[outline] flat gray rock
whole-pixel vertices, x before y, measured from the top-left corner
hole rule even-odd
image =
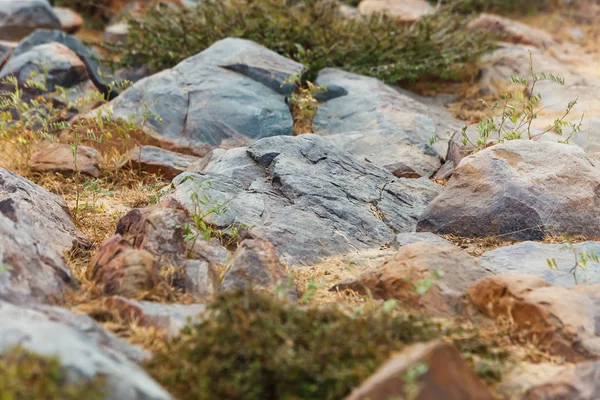
[[[430,177],[440,166],[441,155],[446,153],[447,143],[439,142],[433,147],[428,143],[434,135],[444,136],[446,131],[453,132],[461,125],[447,113],[435,105],[422,103],[411,96],[391,87],[376,79],[358,75],[335,69],[327,68],[319,73],[316,84],[327,87],[327,92],[319,95],[319,100],[325,101],[319,107],[313,122],[313,131],[318,134],[330,136],[337,144],[358,157],[372,162],[389,170],[397,176],[404,177],[423,176]]]
[[[58,17],[47,0],[0,0],[0,40],[20,40],[37,29],[61,29],[61,24]]]
[[[133,168],[156,174],[163,175],[170,179],[185,171],[191,165],[201,159],[196,157],[179,153],[153,146],[140,146],[134,148],[129,151],[125,160],[121,163],[121,167],[127,165]]]
[[[296,137],[282,136],[262,139],[246,149],[234,149],[227,152],[231,157],[220,155],[200,172],[187,172],[178,176],[173,182],[175,189],[173,196],[190,210],[194,205],[191,196],[197,192],[201,198],[206,194],[213,203],[226,203],[226,211],[220,215],[214,214],[207,218],[209,222],[220,228],[236,226],[251,236],[268,240],[275,246],[279,257],[290,265],[315,263],[324,257],[354,250],[378,247],[391,243],[396,233],[415,231],[417,219],[428,203],[439,192],[439,186],[428,180],[397,178],[384,169],[362,161],[337,146],[327,139],[316,135],[303,135]]]
[[[84,331],[78,329],[72,325],[63,323],[56,317],[60,314],[47,315],[44,311],[8,303],[0,302],[0,351],[8,349],[18,345],[26,349],[45,356],[58,356],[62,365],[70,370],[75,378],[93,378],[97,376],[103,376],[106,380],[106,400],[166,400],[172,398],[137,365],[120,352],[87,335]]]
[[[537,276],[554,285],[563,286],[572,286],[576,284],[573,274],[570,272],[575,265],[577,259],[580,263],[583,257],[587,257],[587,265],[585,269],[577,268],[577,283],[600,284],[600,264],[589,258],[592,253],[600,257],[600,243],[592,241],[570,245],[560,244],[548,244],[528,241],[519,244],[503,247],[485,253],[478,259],[481,265],[499,274],[525,274]],[[558,269],[550,268],[547,262],[548,259],[555,259]]]
[[[236,147],[248,144],[255,140],[266,137],[292,134],[292,116],[284,98],[291,89],[290,85],[282,85],[287,77],[303,71],[303,66],[253,42],[240,39],[229,38],[217,42],[203,52],[185,60],[173,68],[140,80],[111,103],[114,110],[113,118],[126,118],[134,112],[137,116],[137,122],[141,122],[146,106],[153,114],[162,118],[162,123],[156,118],[150,118],[144,127],[151,135],[162,143],[161,147],[196,149],[208,146]]]
[[[501,235],[521,240],[539,240],[550,234],[584,235],[590,238],[600,237],[600,170],[579,146],[523,140],[515,140],[490,147],[462,160],[441,194],[431,202],[419,221],[417,230],[471,237]]]
[[[62,292],[65,287],[76,284],[76,280],[63,260],[63,254],[77,246],[89,246],[89,241],[76,228],[72,221],[65,201],[23,178],[4,169],[0,169],[0,298],[14,299],[19,298],[35,299],[41,301],[51,301],[62,297]]]

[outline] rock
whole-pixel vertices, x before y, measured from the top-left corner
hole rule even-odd
[[[190,215],[184,206],[172,198],[157,205],[131,211],[120,219],[115,234],[120,235],[136,248],[147,251],[153,255],[160,266],[180,266],[184,264],[188,256],[207,261],[212,265],[225,264],[230,252],[221,246],[216,239],[207,242],[200,236],[195,243],[186,243],[184,239],[185,232],[182,228],[186,223],[190,223]],[[193,245],[193,249],[187,249]]]
[[[348,396],[345,400],[388,400],[394,398],[409,398],[417,400],[435,399],[456,400],[490,400],[494,398],[487,387],[477,376],[452,344],[440,341],[425,343],[420,343],[410,346],[387,362]],[[414,376],[414,381],[410,381],[408,376]]]
[[[589,257],[595,254],[600,256],[600,242],[591,242],[577,243],[572,245],[558,244],[548,244],[528,241],[525,242],[492,250],[485,253],[479,258],[479,262],[485,267],[498,274],[523,274],[534,275],[554,285],[563,286],[572,286],[576,284],[574,277],[571,271],[576,262],[582,263],[582,257],[586,258],[587,267],[582,265],[577,270],[577,283],[588,283],[593,284],[600,283],[600,264]],[[551,269],[548,264],[547,259],[556,261],[558,269]]]
[[[446,153],[445,143],[438,142],[439,150],[429,145],[429,140],[437,134],[443,136],[446,130],[454,131],[458,127],[458,123],[444,111],[432,105],[426,105],[376,79],[329,68],[321,71],[315,83],[327,87],[328,91],[324,95],[324,103],[320,105],[313,122],[313,132],[330,136],[336,143],[359,158],[367,160],[385,168],[400,177],[430,177],[441,165],[440,155]]]
[[[0,298],[15,301],[35,300],[44,302],[61,301],[64,288],[76,285],[77,281],[63,260],[63,255],[76,247],[86,247],[90,244],[88,239],[74,226],[66,202],[42,188],[15,174],[0,168]]]
[[[71,9],[67,8],[59,7],[55,7],[54,10],[60,21],[62,31],[67,33],[72,34],[76,33],[82,27],[84,22],[82,17],[77,13]]]
[[[14,49],[17,45],[17,42],[3,41],[0,40],[0,69],[4,66],[11,56]]]
[[[145,301],[135,301],[122,297],[114,296],[104,300],[104,305],[109,309],[117,311],[123,320],[144,327],[154,327],[159,330],[166,331],[169,337],[177,336],[181,330],[189,323],[195,323],[199,322],[199,316],[205,311],[206,307],[202,304],[193,304],[189,305],[177,304],[167,304]]]
[[[568,35],[570,36],[571,40],[576,41],[581,41],[585,39],[586,38],[586,34],[585,33],[581,28],[577,27],[572,27],[567,30]]]
[[[376,13],[386,13],[405,23],[412,23],[424,16],[434,13],[434,7],[425,0],[362,0],[358,6],[358,11],[362,14],[370,15]]]
[[[116,44],[123,44],[128,36],[129,26],[126,21],[122,21],[117,23],[109,25],[105,29],[103,38],[105,42]]]
[[[588,361],[562,368],[559,372],[551,375],[547,375],[544,381],[528,389],[524,397],[527,400],[568,400],[583,399],[590,400],[600,398],[600,385],[598,384],[600,377],[600,361]]]
[[[469,23],[469,28],[473,29],[489,31],[506,41],[518,44],[530,45],[541,48],[549,48],[557,45],[551,34],[543,30],[535,28],[517,21],[492,14],[483,13]]]
[[[28,165],[35,171],[44,172],[51,171],[65,173],[74,173],[78,171],[84,174],[98,178],[100,174],[99,166],[101,162],[101,157],[99,152],[92,148],[81,145],[77,147],[77,155],[76,160],[73,155],[71,146],[68,144],[50,143],[41,150],[32,155]]]
[[[48,71],[46,83],[49,92],[54,92],[58,86],[65,88],[69,88],[81,83],[88,79],[85,66],[78,56],[63,45],[56,43],[49,43],[33,47],[29,52],[19,54],[13,53],[13,55],[0,72],[0,79],[3,79],[10,75],[15,75],[22,86],[30,79],[42,83],[44,76],[44,70],[46,67]]]
[[[68,312],[53,313],[50,317],[40,310],[11,304],[0,301],[0,351],[10,349],[18,345],[27,350],[46,356],[57,356],[63,366],[71,371],[74,378],[85,378],[104,377],[106,381],[106,400],[134,399],[145,400],[167,400],[172,398],[138,366],[121,353],[87,332],[61,320]],[[110,338],[114,343],[118,339]],[[105,333],[101,336],[107,336],[111,334]],[[120,347],[129,346],[123,343]],[[72,315],[71,320],[77,318]],[[57,320],[57,316],[63,316]]]
[[[118,295],[130,298],[135,298],[141,293],[155,287],[159,280],[158,269],[152,254],[145,250],[135,248],[129,242],[119,235],[114,235],[102,243],[90,261],[89,266],[86,273],[89,279],[102,286],[103,293],[111,295]]]
[[[227,203],[225,213],[211,215],[205,220],[218,229],[227,229],[234,226],[249,237],[263,238],[274,245],[281,260],[289,265],[315,263],[324,257],[356,250],[379,247],[390,243],[397,232],[410,232],[415,230],[416,220],[427,204],[438,192],[438,186],[428,180],[396,178],[385,170],[359,160],[324,138],[316,135],[302,135],[297,137],[281,136],[259,140],[247,149],[235,149],[227,152],[232,157],[222,157],[216,162],[211,161],[202,172],[180,174],[173,182],[174,189],[173,197],[190,209],[195,206],[191,198],[194,193],[208,197],[210,206]]]
[[[297,299],[297,290],[293,278],[289,275],[277,256],[273,245],[267,241],[259,239],[252,240],[244,240],[233,255],[230,263],[223,277],[220,289],[222,291],[228,291],[243,290],[251,288],[266,290],[272,292],[281,290],[291,298]]]
[[[562,357],[572,362],[578,362],[590,358],[597,358],[600,353],[600,340],[596,330],[597,320],[600,310],[600,299],[597,295],[600,286],[596,285],[582,288],[569,288],[554,286],[534,276],[528,275],[505,275],[487,277],[476,283],[467,290],[465,296],[466,302],[485,315],[494,319],[502,319],[510,321],[514,336],[521,340],[534,341],[538,349]]]
[[[434,315],[451,315],[460,310],[462,293],[476,282],[489,274],[474,258],[449,243],[436,243],[433,247],[430,243],[419,242],[404,245],[393,258],[377,268],[363,272],[358,279],[344,282],[332,287],[332,291],[352,290],[362,294],[368,293],[376,299],[397,299],[406,304]]]
[[[37,29],[60,29],[61,25],[58,17],[50,5],[47,0],[3,0],[0,4],[0,40],[18,41]]]
[[[292,118],[289,109],[284,100],[284,96],[290,93],[293,87],[289,85],[281,86],[286,78],[303,71],[303,66],[253,42],[241,39],[228,38],[217,42],[202,52],[183,61],[175,67],[141,80],[123,93],[108,106],[114,109],[113,118],[126,117],[135,112],[139,123],[144,114],[145,106],[153,114],[162,118],[162,124],[155,117],[146,122],[147,131],[165,148],[194,150],[208,146],[239,146],[264,137],[292,134]]]
[[[578,146],[523,140],[514,140],[488,148],[464,159],[459,165],[442,193],[430,203],[418,222],[417,230],[471,237],[481,237],[493,235],[502,235],[522,240],[539,240],[549,234],[579,234],[591,237],[600,236],[600,214],[596,213],[600,202],[600,171]]]
[[[201,260],[187,260],[184,265],[183,274],[183,284],[185,292],[196,298],[205,299],[213,296],[219,290],[219,278],[217,272],[209,262]]]
[[[425,242],[434,245],[442,243],[450,243],[445,239],[437,235],[433,234],[429,232],[409,232],[397,234],[394,240],[391,245],[395,248],[398,249],[406,245],[414,243]]]
[[[128,165],[135,169],[139,169],[154,174],[162,175],[170,179],[185,171],[191,164],[199,160],[198,157],[191,156],[166,150],[158,147],[150,146],[140,146],[132,149],[128,152],[127,156],[120,165],[121,167]]]
[[[86,45],[79,39],[59,30],[49,30],[41,29],[36,31],[22,40],[14,51],[13,58],[25,53],[29,52],[36,46],[53,43],[58,43],[68,48],[79,57],[86,68],[87,75],[101,92],[105,91],[108,84],[113,81],[109,78],[104,78],[112,74],[99,62],[103,59],[96,51]]]

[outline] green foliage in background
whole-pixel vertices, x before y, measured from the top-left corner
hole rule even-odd
[[[413,80],[425,77],[455,78],[465,65],[474,61],[494,45],[486,34],[470,32],[466,27],[470,18],[451,13],[444,6],[435,14],[424,18],[411,26],[400,23],[393,18],[382,14],[355,18],[344,16],[337,1],[319,0],[288,1],[283,0],[206,0],[193,9],[151,8],[144,17],[130,17],[128,21],[130,28],[129,35],[124,44],[115,47],[122,63],[128,66],[149,64],[154,71],[171,67],[183,60],[202,51],[218,40],[228,37],[239,37],[254,41],[285,56],[295,59],[308,67],[306,79],[313,80],[320,69],[327,67],[336,67],[362,74],[374,76],[386,81]]]

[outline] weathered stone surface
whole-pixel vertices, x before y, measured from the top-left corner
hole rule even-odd
[[[557,45],[551,34],[543,30],[535,28],[517,21],[492,14],[483,13],[469,23],[469,28],[474,29],[479,29],[489,31],[499,36],[504,40],[514,43],[528,45],[543,48],[549,48]]]
[[[529,241],[492,250],[485,253],[479,258],[480,264],[498,274],[523,274],[534,275],[554,285],[563,286],[573,286],[577,283],[582,283],[593,284],[600,283],[600,264],[589,257],[593,254],[600,256],[600,242],[587,242],[570,245],[560,244],[548,244]],[[582,264],[582,257],[586,257],[586,266],[581,265],[576,271],[577,282],[571,272],[577,261]],[[548,259],[556,261],[558,268],[551,269],[547,263]]]
[[[189,305],[177,304],[167,304],[145,301],[135,301],[122,297],[114,296],[104,300],[104,304],[107,308],[118,312],[120,317],[124,320],[143,327],[153,327],[166,332],[169,337],[174,337],[189,323],[199,322],[199,316],[205,311],[206,307],[202,304],[193,304]]]
[[[198,299],[205,299],[214,295],[219,289],[219,279],[217,272],[209,262],[201,260],[187,260],[183,269],[183,285],[186,293],[187,293]]]
[[[450,343],[439,341],[416,344],[407,348],[401,353],[395,356],[386,363],[347,397],[346,400],[387,400],[395,398],[406,398],[411,394],[415,400],[441,399],[450,400],[490,400],[494,398],[487,387],[475,374],[472,369],[461,356],[458,350]],[[404,377],[411,372],[417,375],[415,384],[419,388],[415,393],[407,387]]]
[[[440,166],[440,155],[447,152],[447,143],[439,141],[436,148],[429,145],[429,140],[436,134],[443,136],[447,130],[453,132],[459,124],[446,112],[432,105],[426,105],[376,79],[328,68],[319,73],[316,83],[327,87],[328,91],[322,95],[325,101],[319,108],[313,122],[313,129],[315,133],[331,136],[336,143],[359,158],[368,160],[391,171],[398,176],[412,177],[417,176],[431,176]]]
[[[79,57],[86,67],[86,72],[88,76],[101,91],[105,85],[112,80],[103,78],[112,75],[100,62],[102,58],[95,50],[87,46],[79,39],[59,30],[51,30],[41,29],[34,32],[21,41],[13,53],[13,58],[29,52],[36,46],[53,43],[58,43],[68,48]]]
[[[55,7],[54,11],[59,19],[60,21],[62,31],[67,33],[72,34],[76,33],[82,26],[84,21],[82,17],[77,13],[71,9],[67,8],[59,7]]]
[[[171,179],[183,172],[191,165],[200,158],[179,153],[174,152],[154,146],[140,146],[132,149],[128,152],[127,156],[121,164],[121,167],[127,165],[135,169],[140,169],[155,174],[163,175],[167,178]]]
[[[428,180],[396,178],[388,172],[371,164],[362,162],[324,138],[316,135],[304,135],[297,137],[278,137],[262,139],[246,149],[247,155],[243,157],[242,150],[230,150],[232,157],[223,157],[217,162],[212,162],[200,173],[185,172],[173,181],[175,188],[173,196],[189,209],[193,208],[192,194],[196,192],[208,196],[213,204],[227,203],[225,212],[219,215],[212,214],[207,220],[216,227],[225,228],[235,225],[250,236],[266,239],[274,245],[283,262],[289,265],[313,263],[326,256],[345,253],[351,250],[379,247],[392,242],[395,232],[415,231],[416,220],[426,205],[438,192],[438,186]],[[213,184],[206,188],[209,181]]]
[[[528,389],[523,397],[527,400],[590,400],[600,398],[600,361],[590,361],[568,366],[553,375],[546,375],[546,380]]]
[[[462,236],[487,236],[500,234],[522,240],[538,240],[549,234],[581,234],[592,238],[600,236],[600,215],[597,211],[600,201],[600,171],[578,146],[523,140],[515,140],[488,148],[464,159],[460,164],[441,194],[429,204],[419,221],[417,230],[439,233],[450,233]]]
[[[437,235],[433,234],[429,232],[408,232],[406,233],[401,233],[397,235],[391,245],[393,247],[398,249],[406,245],[413,243],[423,242],[428,243],[434,246],[441,243],[450,243],[445,239]]]
[[[184,232],[182,228],[186,223],[190,223],[190,215],[182,204],[173,199],[168,199],[160,204],[140,209],[134,209],[120,219],[117,226],[116,233],[122,236],[136,248],[145,250],[152,254],[160,266],[180,266],[184,264],[188,256],[209,262],[212,265],[226,263],[229,253],[216,239],[206,242],[201,236],[193,243],[186,243],[184,239]]]
[[[495,319],[501,318],[510,320],[516,338],[523,340],[534,340],[537,347],[575,362],[590,358],[597,358],[600,353],[600,338],[596,329],[598,316],[600,311],[600,299],[597,295],[599,286],[569,288],[554,286],[534,276],[528,275],[504,275],[484,278],[469,288],[465,295],[466,301],[482,314]]]
[[[172,69],[166,70],[139,81],[112,102],[114,118],[125,117],[133,113],[142,118],[145,104],[153,114],[162,117],[162,124],[153,117],[146,123],[147,131],[166,148],[196,148],[204,146],[227,145],[232,142],[239,146],[264,137],[292,134],[292,117],[283,97],[293,89],[290,85],[281,86],[286,78],[303,70],[302,65],[281,56],[253,42],[241,39],[228,38],[217,42],[203,52],[185,60]]]
[[[0,72],[0,79],[3,79],[10,75],[14,75],[22,86],[30,79],[42,83],[43,79],[44,68],[48,68],[47,80],[46,81],[48,90],[52,92],[55,91],[57,86],[69,88],[81,83],[88,79],[85,66],[79,57],[65,46],[58,43],[49,43],[33,47],[30,51],[19,54],[13,53],[13,55]]]
[[[50,143],[41,150],[33,154],[29,162],[29,166],[35,171],[45,172],[50,171],[69,173],[80,172],[97,178],[100,174],[99,166],[101,162],[101,157],[99,152],[95,149],[84,146],[78,146],[76,160],[73,155],[71,147],[69,144]]]
[[[230,263],[223,277],[220,289],[226,291],[244,290],[250,287],[269,291],[273,292],[277,289],[282,289],[290,298],[297,298],[297,290],[295,284],[280,261],[276,254],[275,247],[267,241],[259,239],[244,240],[233,255]]]
[[[60,21],[47,0],[4,0],[0,2],[0,40],[18,41],[37,29],[61,29]]]
[[[362,0],[358,6],[358,11],[363,14],[369,14],[386,12],[403,22],[410,23],[414,22],[420,18],[434,12],[434,7],[426,0]]]
[[[68,311],[47,314],[45,310],[24,307],[0,302],[0,351],[19,345],[28,350],[47,356],[58,356],[62,365],[69,369],[73,374],[73,378],[91,378],[102,375],[106,380],[106,400],[134,399],[141,400],[166,400],[172,398],[139,367],[116,349],[95,335],[80,329],[69,323],[63,323],[62,319],[67,316]],[[110,338],[111,342],[115,343],[118,339]],[[111,334],[105,333],[101,335],[106,337]],[[72,316],[67,318],[71,320],[77,318]],[[125,343],[118,347],[128,347]]]
[[[130,298],[134,298],[144,291],[152,289],[158,282],[158,267],[152,254],[145,250],[136,248],[120,235],[114,235],[102,243],[91,260],[87,272],[88,278],[100,285],[105,294],[118,295]]]
[[[429,314],[438,315],[448,315],[455,314],[461,307],[461,296],[471,285],[489,274],[475,259],[456,247],[448,243],[432,244],[421,242],[404,245],[393,258],[379,267],[362,273],[357,280],[343,282],[330,289],[336,291],[349,289],[361,293],[368,293],[377,299],[397,299],[408,305],[422,310]],[[430,288],[422,283],[426,280],[432,281]]]

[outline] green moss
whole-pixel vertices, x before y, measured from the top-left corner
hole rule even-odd
[[[321,0],[235,0],[204,0],[198,7],[183,10],[165,7],[151,9],[144,17],[129,17],[129,34],[125,43],[115,48],[125,66],[148,64],[155,70],[171,67],[183,60],[202,51],[218,40],[228,37],[238,37],[252,40],[285,56],[295,59],[308,67],[307,79],[313,81],[320,68],[335,67],[362,74],[374,76],[389,82],[427,77],[455,78],[465,65],[473,62],[493,45],[490,38],[481,33],[470,32],[466,27],[470,19],[455,15],[444,8],[434,15],[423,18],[412,26],[403,25],[393,18],[383,15],[358,18],[347,18],[341,12],[337,1]]]
[[[44,357],[17,347],[0,354],[0,400],[31,400],[35,399],[52,400],[99,400],[104,398],[101,388],[103,383],[100,379],[93,381],[82,381],[74,383],[70,381],[68,372],[62,367],[57,359],[49,357]]]
[[[179,400],[223,399],[266,400],[341,399],[367,377],[394,352],[399,351],[407,344],[434,339],[447,334],[438,324],[419,316],[402,314],[394,311],[381,309],[350,316],[336,309],[319,309],[287,304],[262,294],[249,292],[220,296],[209,309],[209,315],[202,323],[189,327],[182,336],[167,344],[146,366],[149,373]],[[469,353],[490,352],[487,348],[468,348]]]

